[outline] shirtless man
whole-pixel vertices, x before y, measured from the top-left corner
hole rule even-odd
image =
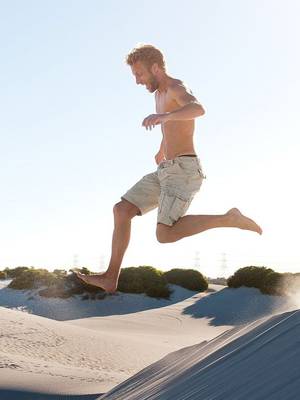
[[[128,55],[126,60],[131,69],[137,84],[145,85],[149,92],[155,94],[156,114],[152,114],[143,119],[142,126],[151,131],[156,125],[161,125],[162,135],[162,140],[159,151],[155,156],[155,160],[158,166],[156,171],[145,176],[121,197],[121,201],[114,205],[114,229],[112,241],[112,252],[110,262],[106,272],[98,274],[86,275],[77,272],[78,277],[86,283],[103,288],[106,292],[116,292],[122,260],[129,243],[132,218],[138,215],[142,215],[158,207],[156,235],[159,243],[169,243],[213,228],[224,227],[233,227],[252,231],[261,234],[262,230],[254,221],[240,213],[237,208],[233,208],[223,215],[184,215],[188,208],[194,196],[199,190],[204,177],[199,159],[196,154],[193,141],[195,118],[202,116],[205,112],[202,106],[183,82],[167,74],[164,57],[160,50],[151,45],[144,45],[133,49]]]

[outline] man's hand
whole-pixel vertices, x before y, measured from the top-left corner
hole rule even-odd
[[[156,125],[163,123],[165,123],[168,119],[168,113],[163,113],[165,114],[152,114],[146,117],[143,121],[142,126],[144,126],[148,131],[148,129],[152,130],[155,126]]]

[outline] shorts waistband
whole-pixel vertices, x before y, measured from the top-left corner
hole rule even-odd
[[[168,165],[172,165],[178,163],[185,162],[192,163],[196,162],[201,169],[201,164],[200,160],[197,155],[193,155],[183,155],[177,156],[173,159],[163,160],[158,166],[159,170],[161,168],[163,168]],[[185,159],[183,158],[188,157]],[[182,160],[181,158],[182,156]]]
[[[195,154],[185,154],[177,156],[178,157],[197,157],[197,155]]]

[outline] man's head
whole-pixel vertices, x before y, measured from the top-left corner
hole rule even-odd
[[[155,47],[151,45],[145,44],[147,45],[141,45],[135,48],[127,55],[126,60],[127,64],[131,67],[133,73],[136,79],[136,83],[139,84],[145,85],[151,93],[158,89],[160,77],[166,73],[166,66],[165,62],[164,57],[161,51]]]

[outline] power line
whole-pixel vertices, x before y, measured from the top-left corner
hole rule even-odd
[[[221,253],[220,265],[221,275],[223,275],[224,276],[226,272],[228,267],[227,262],[227,255],[224,251],[223,253]]]

